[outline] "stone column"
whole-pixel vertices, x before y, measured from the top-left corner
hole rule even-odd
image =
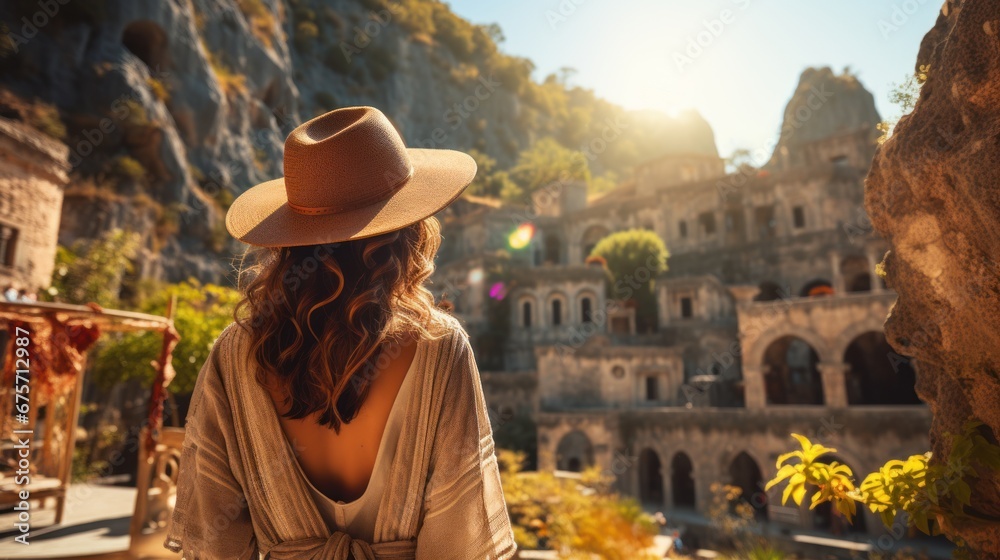
[[[846,389],[846,375],[849,365],[845,363],[822,362],[816,365],[821,375],[824,394],[825,406],[833,408],[842,408],[848,406],[848,401]]]
[[[831,253],[832,277],[831,281],[834,292],[837,295],[841,295],[845,293],[845,285],[840,264],[841,257],[839,253],[835,251]]]
[[[766,407],[766,393],[764,381],[764,373],[763,366],[743,364],[742,369],[745,391],[745,407],[748,409],[761,409]]]
[[[876,266],[879,261],[877,256],[869,250],[866,255],[869,263],[869,272],[871,280],[871,291],[874,293],[882,293],[883,289],[882,282],[876,273]]]

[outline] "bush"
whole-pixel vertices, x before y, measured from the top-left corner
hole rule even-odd
[[[273,45],[274,34],[277,26],[275,17],[266,6],[262,0],[237,0],[237,5],[246,19],[253,35],[264,45],[269,48]]]
[[[637,559],[652,560],[653,556],[647,551],[659,529],[653,518],[644,512],[634,499],[621,496],[611,490],[614,477],[601,471],[597,466],[590,467],[577,478],[557,478],[552,472],[521,472],[525,454],[504,449],[497,449],[503,489],[518,546],[522,549],[546,548],[558,551],[561,558],[582,557],[595,557],[613,560]]]
[[[59,110],[53,105],[45,103],[37,103],[29,113],[29,124],[41,132],[49,136],[58,140],[65,140],[67,135],[67,131],[65,126],[61,119]]]
[[[57,251],[55,267],[51,284],[54,291],[50,292],[61,302],[80,304],[93,302],[103,307],[117,307],[123,279],[128,272],[132,270],[132,261],[139,249],[139,235],[118,229],[105,231],[99,238],[92,240],[79,240],[69,248],[60,246]]]
[[[311,49],[313,44],[319,36],[319,30],[317,25],[310,21],[302,21],[296,25],[294,40],[295,45],[298,50],[303,52],[307,52]]]
[[[170,102],[170,94],[166,85],[160,80],[151,76],[147,78],[147,85],[158,100],[164,103]]]
[[[118,177],[124,180],[137,183],[142,182],[146,179],[147,172],[144,166],[137,160],[129,156],[123,155],[114,159],[111,164],[112,171]]]
[[[604,258],[610,281],[608,287],[610,297],[622,300],[634,300],[636,304],[636,317],[637,329],[641,332],[650,332],[656,328],[657,307],[654,292],[654,278],[667,270],[667,259],[669,254],[662,239],[654,232],[641,229],[634,229],[615,233],[598,242],[589,256]]]
[[[224,92],[229,96],[236,96],[247,92],[245,76],[235,72],[219,58],[220,57],[211,51],[205,45],[205,51],[210,65]]]
[[[569,181],[582,181],[589,182],[591,175],[585,154],[564,147],[549,136],[540,140],[527,150],[521,152],[517,162],[510,172],[514,181],[530,192],[555,183],[563,183]]]
[[[153,293],[139,302],[139,311],[164,316],[171,294],[178,295],[174,321],[181,338],[173,353],[172,363],[177,374],[170,386],[170,391],[176,394],[191,393],[198,374],[217,336],[233,319],[233,311],[240,296],[235,290],[217,285],[201,284],[193,279],[183,283],[171,285],[153,285]],[[162,335],[149,332],[106,336],[96,351],[91,354],[94,380],[101,386],[110,387],[119,382],[139,377],[147,387],[154,377],[153,367],[136,367],[156,359],[162,343]]]

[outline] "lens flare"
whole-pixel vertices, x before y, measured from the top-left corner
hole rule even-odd
[[[470,271],[468,275],[468,280],[470,284],[479,284],[483,281],[485,276],[484,272],[481,268],[477,268]]]
[[[529,245],[535,233],[535,228],[533,224],[529,223],[521,223],[515,231],[510,234],[508,241],[511,248],[516,249],[523,249]]]
[[[507,290],[505,284],[502,282],[497,282],[490,287],[489,294],[491,298],[500,301],[504,299],[507,294]]]

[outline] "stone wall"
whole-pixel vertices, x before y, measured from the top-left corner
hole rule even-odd
[[[67,147],[21,124],[0,117],[0,236],[6,237],[0,243],[4,243],[3,259],[0,263],[0,285],[12,284],[16,288],[34,292],[49,286],[53,272],[57,243],[60,211],[69,168]]]

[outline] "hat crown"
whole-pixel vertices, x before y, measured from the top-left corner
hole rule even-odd
[[[288,203],[292,210],[304,214],[325,214],[349,211],[387,199],[406,182],[413,172],[413,167],[405,144],[386,116],[375,107],[352,107],[332,111],[304,123],[293,130],[285,141],[284,164],[285,187]]]

